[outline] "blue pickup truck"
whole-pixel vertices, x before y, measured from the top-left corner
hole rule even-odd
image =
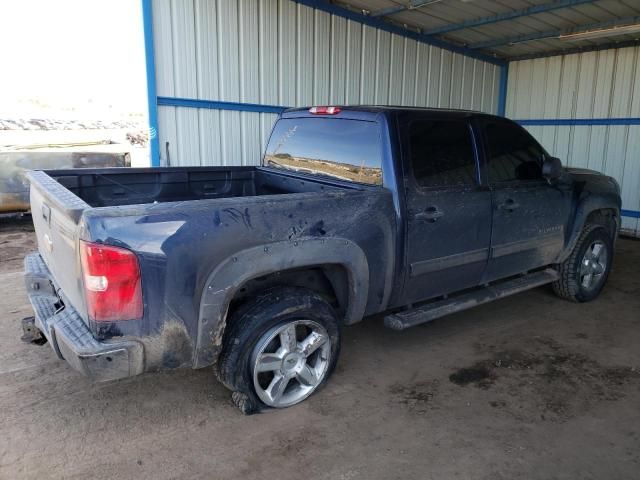
[[[25,284],[36,315],[23,320],[24,341],[50,344],[61,359],[96,381],[113,380],[163,368],[210,368],[233,393],[232,399],[246,414],[266,407],[281,408],[301,402],[327,380],[339,357],[341,328],[382,312],[387,327],[397,331],[537,286],[551,284],[557,295],[579,303],[595,299],[607,281],[620,222],[620,189],[615,180],[594,171],[566,169],[520,126],[506,119],[476,112],[392,107],[331,107],[288,109],[275,123],[261,166],[67,170],[30,172],[32,213],[39,249],[25,259]]]

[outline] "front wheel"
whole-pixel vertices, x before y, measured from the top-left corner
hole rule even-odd
[[[607,229],[601,225],[590,224],[585,226],[571,254],[558,268],[560,278],[553,285],[554,292],[559,296],[577,302],[586,302],[595,299],[601,291],[608,277],[611,268],[613,257],[613,241]]]
[[[265,292],[240,308],[232,318],[221,357],[218,363],[218,375],[225,385],[234,391],[234,400],[244,413],[251,413],[263,407],[280,408],[288,407],[302,402],[324,384],[332,372],[338,358],[340,343],[340,331],[337,315],[329,303],[316,293],[306,289],[290,287],[281,287]]]

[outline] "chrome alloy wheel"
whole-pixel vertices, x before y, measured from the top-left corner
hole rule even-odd
[[[268,406],[279,408],[291,406],[307,398],[322,382],[327,372],[331,354],[331,341],[326,329],[317,322],[309,320],[296,320],[273,328],[260,338],[252,354],[252,374],[255,391],[259,398]]]
[[[587,249],[581,262],[579,275],[581,286],[588,290],[591,290],[599,284],[603,276],[606,271],[608,259],[608,254],[606,245],[601,241],[594,241]]]

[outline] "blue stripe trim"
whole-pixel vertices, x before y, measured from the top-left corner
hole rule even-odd
[[[640,118],[597,118],[587,119],[583,118],[573,119],[527,119],[515,120],[518,124],[525,126],[597,126],[636,125],[640,125]]]
[[[508,63],[500,67],[500,77],[499,90],[498,103],[497,114],[500,116],[505,116],[507,95],[508,75],[509,71],[509,67]]]
[[[167,97],[157,97],[157,105],[166,106],[213,109],[236,111],[268,113],[280,113],[290,107],[246,103],[228,102],[193,99]],[[523,125],[538,125],[542,124],[547,125],[574,125],[566,122],[597,122],[634,121],[632,124],[640,124],[640,118],[636,119],[583,119],[549,120],[523,120],[517,121]],[[628,217],[640,218],[640,211],[626,210],[622,210],[620,215]],[[579,123],[589,125],[593,124],[598,125],[607,124],[622,125],[630,123]]]
[[[505,64],[505,61],[473,50],[469,48],[461,46],[430,36],[400,27],[383,20],[369,16],[364,15],[330,3],[324,0],[293,0],[294,2],[354,21],[362,24],[428,44],[466,56],[487,62],[492,64],[501,66]]]
[[[219,101],[172,97],[157,97],[157,106],[167,106],[211,109],[279,114],[291,107],[272,105],[248,103]],[[640,118],[604,118],[582,119],[526,119],[514,120],[524,126],[600,126],[640,125]],[[508,75],[508,66],[503,66],[501,70],[499,95],[498,114],[504,116],[506,104],[506,98]]]
[[[245,103],[205,100],[185,98],[169,97],[157,97],[157,105],[166,106],[212,109],[238,111],[250,112],[269,113],[280,114],[289,107],[269,105]]]
[[[434,35],[491,24],[503,21],[546,12],[558,9],[570,7],[585,4],[593,3],[596,0],[561,0],[544,4],[486,17],[470,20],[455,24],[451,24],[426,30],[423,33],[427,35]]]
[[[150,156],[151,166],[160,166],[157,107],[156,98],[157,93],[156,88],[154,42],[153,33],[152,0],[142,0],[142,8],[144,39],[146,76],[147,86],[148,116],[150,140]]]

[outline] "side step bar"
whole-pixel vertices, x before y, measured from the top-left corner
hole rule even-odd
[[[514,279],[508,280],[452,297],[432,302],[409,310],[403,311],[385,316],[384,323],[386,327],[400,331],[420,324],[425,323],[446,315],[468,309],[478,305],[486,303],[550,283],[558,279],[558,273],[552,269],[548,269],[532,273]]]

